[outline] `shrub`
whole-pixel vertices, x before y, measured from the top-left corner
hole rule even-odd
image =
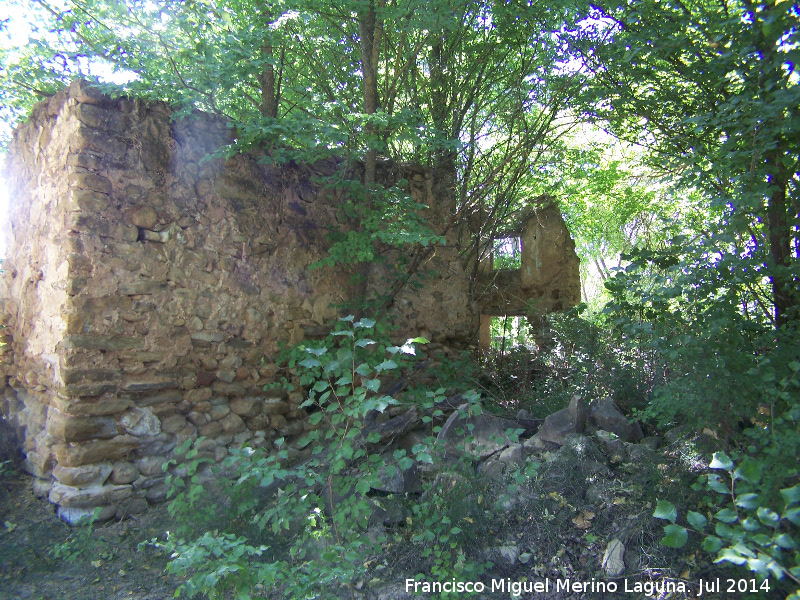
[[[232,489],[237,501],[231,528],[238,524],[237,531],[208,531],[193,540],[171,534],[165,541],[151,541],[171,554],[170,571],[186,577],[182,590],[192,596],[200,592],[217,599],[229,589],[234,590],[237,598],[300,598],[329,597],[350,591],[366,574],[368,566],[382,551],[385,537],[369,526],[376,502],[367,495],[383,473],[390,475],[417,462],[432,463],[431,442],[416,444],[411,455],[397,449],[388,465],[375,447],[382,437],[376,432],[362,434],[365,422],[399,401],[380,392],[382,376],[399,369],[415,353],[414,344],[427,342],[419,337],[399,347],[368,337],[380,329],[372,319],[347,317],[322,343],[296,346],[286,354],[288,366],[294,370],[297,382],[309,391],[303,406],[309,413],[306,432],[293,445],[302,452],[291,451],[285,439],[276,440],[277,453],[271,454],[246,448],[232,454],[226,464],[238,474]],[[424,549],[437,555],[436,574],[476,571],[455,542],[461,530],[454,526],[432,525],[438,503],[422,503],[411,521],[427,526],[435,544]],[[192,513],[205,491],[196,473],[200,463],[188,446],[184,477],[170,480],[176,492],[169,510],[176,515]],[[434,392],[427,393],[423,405],[428,423],[437,417]]]

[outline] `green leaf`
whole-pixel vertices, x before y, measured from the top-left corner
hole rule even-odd
[[[750,510],[756,508],[759,504],[759,498],[758,494],[752,493],[746,493],[738,496],[735,501],[735,506]]]
[[[652,517],[667,520],[674,524],[677,518],[677,511],[674,505],[670,502],[663,500],[659,500]]]
[[[401,470],[407,470],[413,466],[414,462],[410,457],[404,456],[398,460],[398,465]]]
[[[788,509],[784,511],[784,517],[794,524],[800,527],[800,507],[794,507]]]
[[[761,478],[764,464],[749,457],[745,457],[734,472],[734,477],[753,483],[758,483]]]
[[[692,511],[688,511],[686,516],[687,520],[692,527],[697,531],[702,532],[708,522],[706,517],[700,513]]]
[[[787,505],[788,505],[800,502],[800,484],[799,484],[789,488],[780,489],[780,493],[784,500]]]
[[[729,524],[738,521],[738,514],[734,511],[730,509],[726,508],[717,512],[714,516],[714,518],[725,523]]]
[[[366,495],[370,491],[371,487],[369,481],[365,478],[360,478],[355,485],[355,491],[362,495]]]
[[[741,555],[738,551],[733,548],[724,548],[719,552],[717,557],[714,562],[716,563],[725,562],[730,562],[737,565],[742,565],[747,562],[747,558]]]
[[[387,370],[396,369],[398,365],[392,359],[387,359],[380,364],[375,367],[376,371],[381,372]]]
[[[756,519],[752,517],[746,517],[741,523],[742,528],[746,531],[751,532],[759,531],[762,527],[761,523]]]
[[[756,514],[759,520],[765,525],[773,527],[777,526],[780,520],[780,516],[776,513],[770,509],[762,506],[758,508]]]
[[[715,536],[709,536],[704,539],[702,546],[703,550],[710,553],[715,553],[719,551],[724,545],[722,540]]]
[[[780,547],[785,549],[794,550],[797,546],[795,540],[788,534],[785,533],[778,536],[775,541]]]
[[[733,463],[726,453],[722,452],[716,452],[713,454],[713,458],[708,468],[715,469],[722,469],[727,471],[731,471],[733,467]]]
[[[665,535],[660,543],[665,546],[673,548],[680,548],[684,546],[688,539],[688,533],[686,528],[678,525],[673,524],[664,526]]]
[[[372,374],[372,368],[366,363],[361,363],[356,367],[355,372],[363,377],[367,377]]]
[[[723,483],[718,475],[710,474],[708,478],[707,484],[710,489],[718,493],[726,495],[730,495],[731,493],[729,488]]]
[[[715,526],[715,532],[719,537],[727,540],[731,540],[737,536],[737,531],[724,522],[718,522]]]
[[[416,460],[420,462],[429,464],[433,464],[433,460],[431,456],[427,453],[423,452],[416,454]]]
[[[355,341],[355,345],[362,348],[367,346],[377,344],[374,340],[367,338],[366,338]]]
[[[300,365],[310,369],[321,366],[320,361],[314,358],[307,358],[297,363]]]

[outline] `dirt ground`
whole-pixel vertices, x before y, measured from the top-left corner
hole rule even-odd
[[[17,474],[0,478],[0,600],[164,600],[172,597],[180,583],[178,579],[165,573],[167,557],[151,548],[137,549],[140,542],[156,537],[163,539],[169,517],[163,504],[133,518],[95,526],[92,530],[81,528],[72,529],[56,517],[48,501],[33,496],[31,477]]]

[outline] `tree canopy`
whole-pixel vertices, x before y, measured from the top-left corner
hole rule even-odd
[[[0,90],[4,103],[22,114],[38,99],[77,76],[91,78],[102,63],[128,78],[116,91],[167,101],[184,110],[199,109],[225,115],[237,129],[240,144],[259,143],[307,160],[333,154],[356,157],[366,163],[366,187],[373,186],[376,155],[424,164],[436,170],[437,195],[462,216],[478,212],[492,216],[482,222],[498,223],[523,202],[523,181],[533,165],[542,163],[556,140],[576,121],[564,117],[568,101],[577,89],[578,75],[567,72],[559,62],[561,48],[553,42],[560,28],[576,18],[570,10],[516,3],[452,0],[434,3],[373,1],[337,2],[288,1],[266,5],[239,1],[161,2],[78,1],[60,5],[42,0],[25,6],[36,18],[30,44],[5,54],[5,72]],[[491,237],[485,230],[477,239]]]
[[[414,209],[375,185],[377,156],[424,164],[433,169],[437,199],[459,220],[471,223],[474,253],[490,252],[492,237],[542,192],[557,195],[577,236],[583,257],[596,261],[603,278],[611,274],[604,260],[638,248],[655,249],[677,232],[688,236],[678,251],[694,274],[709,262],[724,276],[726,292],[777,327],[797,320],[797,260],[800,255],[798,181],[798,10],[791,2],[690,1],[571,2],[554,4],[449,0],[432,3],[365,0],[356,2],[288,0],[267,5],[238,0],[143,2],[17,0],[12,4],[28,16],[29,43],[19,48],[3,43],[0,93],[8,120],[21,117],[34,103],[76,76],[103,81],[113,69],[119,82],[112,91],[168,101],[180,111],[199,109],[226,116],[236,130],[238,146],[256,143],[272,148],[273,160],[314,159],[335,155],[363,162],[365,196],[355,199],[365,237],[398,243],[431,242],[431,236],[382,232],[382,215],[409,216]],[[585,123],[600,127],[628,145],[624,158],[610,146],[575,134]],[[367,242],[358,255],[367,261],[373,254]]]

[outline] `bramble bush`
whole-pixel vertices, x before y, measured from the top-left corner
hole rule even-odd
[[[696,491],[705,487],[716,495],[703,499],[709,509],[722,501],[723,507],[713,513],[714,535],[706,532],[710,519],[697,512],[687,512],[689,527],[705,536],[704,549],[715,554],[715,562],[727,562],[753,571],[758,575],[800,582],[800,562],[797,548],[800,494],[797,457],[800,450],[800,349],[794,322],[775,329],[763,302],[739,263],[723,258],[715,261],[708,258],[720,240],[713,236],[690,243],[680,237],[660,251],[639,251],[628,257],[632,262],[607,284],[613,298],[605,311],[628,345],[648,349],[665,365],[665,379],[653,389],[646,406],[637,415],[663,429],[686,422],[715,434],[726,452],[715,453],[710,469],[722,469],[727,475],[707,474],[695,487]],[[682,548],[688,538],[688,529],[676,523],[677,512],[673,504],[664,499],[653,516],[671,521],[665,528],[665,545]]]
[[[433,463],[433,437],[415,445],[410,455],[398,448],[387,461],[378,452],[379,433],[362,434],[366,421],[399,401],[380,392],[381,378],[398,369],[415,353],[414,344],[427,342],[419,337],[400,346],[392,345],[374,334],[381,329],[372,319],[346,317],[324,342],[296,346],[287,351],[287,364],[308,394],[302,406],[309,413],[306,432],[292,445],[283,439],[276,440],[277,453],[247,448],[232,452],[224,467],[236,473],[228,494],[234,499],[226,530],[196,531],[194,540],[185,528],[163,541],[150,541],[173,556],[168,569],[186,579],[180,590],[191,596],[204,592],[212,600],[232,590],[237,598],[327,598],[353,594],[356,585],[364,580],[369,566],[381,556],[387,539],[381,528],[370,527],[377,501],[368,495],[382,474],[392,477],[398,469],[410,469],[414,463]],[[464,541],[468,539],[459,527],[439,519],[442,499],[434,493],[430,502],[421,502],[408,520],[408,534],[424,556],[436,556],[432,573],[438,576],[473,576],[485,567],[463,552]],[[171,476],[172,499],[169,512],[191,523],[207,491],[198,475],[202,462],[194,450],[186,447],[186,461],[179,475]],[[435,434],[434,420],[443,415],[435,406],[444,390],[428,391],[419,406]],[[476,394],[466,395],[471,404],[466,412],[479,411]]]

